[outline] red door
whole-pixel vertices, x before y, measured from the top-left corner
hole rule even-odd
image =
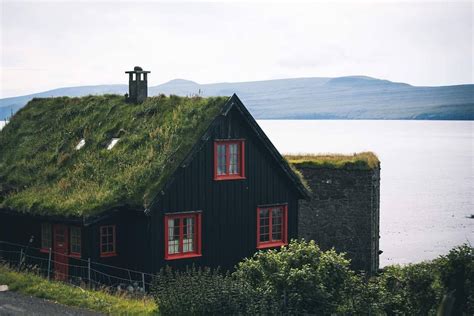
[[[53,228],[54,244],[54,265],[55,279],[63,281],[67,280],[68,276],[68,255],[67,257],[68,249],[68,231],[66,225],[59,224],[55,224]]]

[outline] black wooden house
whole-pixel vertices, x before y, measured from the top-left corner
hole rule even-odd
[[[308,196],[304,185],[275,148],[237,96],[211,98],[166,96],[146,97],[146,73],[137,67],[130,74],[130,94],[125,98],[115,95],[35,99],[17,113],[0,133],[0,241],[26,244],[33,235],[31,249],[41,249],[37,256],[47,256],[51,247],[56,264],[54,268],[57,277],[62,278],[73,273],[69,267],[79,258],[152,273],[167,265],[178,267],[194,264],[204,266],[231,268],[239,261],[260,249],[279,247],[297,236],[297,222],[298,200]]]

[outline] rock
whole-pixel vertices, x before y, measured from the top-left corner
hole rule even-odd
[[[0,292],[5,292],[9,290],[8,285],[0,285]]]

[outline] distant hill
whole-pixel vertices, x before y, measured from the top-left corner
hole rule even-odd
[[[448,120],[474,120],[474,84],[434,87],[420,87],[362,76],[350,76],[334,78],[299,78],[249,82],[202,84],[187,80],[176,79],[160,85],[149,87],[149,95],[167,94],[186,95],[218,96],[237,94],[257,119],[415,119]],[[67,96],[81,96],[91,94],[102,94],[106,93],[125,94],[128,89],[127,85],[100,85],[63,88],[23,96],[0,99],[0,120],[10,116],[34,97]]]

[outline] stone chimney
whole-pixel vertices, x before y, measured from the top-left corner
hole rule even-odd
[[[126,102],[135,103],[135,104],[142,103],[147,97],[148,92],[147,81],[147,75],[151,71],[144,71],[140,66],[135,66],[133,71],[126,71],[125,73],[129,74],[129,93],[125,95],[126,98]]]

